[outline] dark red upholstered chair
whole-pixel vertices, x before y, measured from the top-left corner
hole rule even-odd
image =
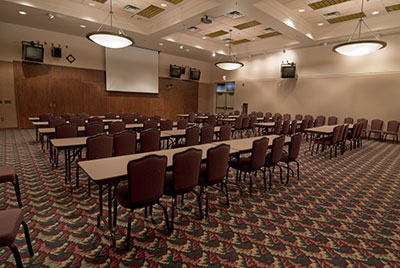
[[[125,126],[126,128],[125,122],[111,122],[113,123],[109,124],[108,130],[109,134],[114,134],[125,130]]]
[[[229,196],[227,184],[227,177],[228,163],[230,150],[230,146],[226,144],[221,144],[217,146],[207,150],[207,159],[206,163],[201,165],[200,176],[199,178],[200,192],[201,197],[205,192],[206,198],[206,218],[208,215],[208,202],[209,196],[207,188],[213,186],[217,184],[221,184],[221,188],[215,188],[224,192],[226,197],[227,205],[229,208]],[[203,218],[202,208],[200,206],[200,217]]]
[[[290,122],[291,116],[291,115],[287,113],[283,115],[283,118],[284,122],[285,120],[289,120]]]
[[[354,120],[354,119],[350,117],[346,117],[344,120],[344,124],[353,124]]]
[[[114,150],[114,156],[119,156],[131,154],[135,154],[136,152],[136,139],[137,137],[136,132],[126,130],[121,132],[114,134],[114,142],[113,146]]]
[[[346,142],[349,131],[349,125],[347,124],[343,126],[343,132],[341,136],[340,142],[339,146],[340,144],[341,154],[343,154],[346,150]]]
[[[101,122],[90,122],[92,123],[87,123],[85,126],[85,136],[94,136],[99,134],[104,133],[104,124]]]
[[[242,139],[243,137],[244,136],[242,135],[247,134],[248,129],[250,121],[250,117],[248,116],[244,116],[242,122],[241,130],[240,135]]]
[[[39,115],[39,121],[43,122],[47,122],[51,119],[54,118],[54,115],[53,115],[49,113],[44,113],[46,114]]]
[[[231,126],[232,125],[229,124],[225,125],[220,128],[219,139],[220,141],[224,141],[232,139],[231,138]]]
[[[265,158],[264,169],[264,179],[266,176],[266,171],[268,167],[269,175],[269,190],[271,190],[272,184],[272,172],[271,167],[273,170],[276,165],[280,168],[280,180],[282,184],[282,169],[278,164],[278,163],[282,158],[282,154],[285,140],[285,136],[281,136],[279,137],[274,139],[273,141],[272,148],[271,152],[267,154]]]
[[[208,126],[204,126],[201,128],[200,137],[200,143],[203,144],[209,143],[213,142],[214,132],[214,126],[210,125],[206,125]]]
[[[67,123],[65,122],[67,121],[63,118],[52,118],[54,119],[50,119],[49,122],[49,126],[50,128],[54,128],[59,125]]]
[[[150,121],[146,121],[145,120],[144,125],[143,129],[145,130],[149,129],[153,129],[157,130],[158,128],[158,123],[157,121],[149,120]]]
[[[358,132],[361,132],[362,124],[363,123],[357,123],[353,125],[353,128],[351,132],[347,134],[346,139],[349,140],[350,145],[349,146],[350,150],[351,150],[356,148],[357,136]]]
[[[329,117],[328,118],[328,125],[336,125],[338,120],[339,119],[335,116],[331,116]]]
[[[273,120],[271,119],[272,117],[272,113],[268,112],[266,112],[264,116],[264,122],[269,122]]]
[[[67,121],[71,121],[69,120],[74,117],[74,114],[70,113],[65,113],[60,116]]]
[[[85,126],[85,119],[81,118],[76,116],[77,117],[74,117],[70,119],[69,120],[70,123],[73,124],[74,124],[79,127],[80,126]]]
[[[290,127],[289,134],[291,135],[295,135],[297,128],[297,120],[295,119],[293,120],[292,121],[290,125]]]
[[[29,255],[32,257],[34,254],[30,238],[28,226],[23,219],[23,211],[18,208],[14,209],[9,209],[0,211],[0,248],[8,246],[12,250],[16,264],[17,268],[22,268],[23,265],[19,251],[17,247],[14,243],[19,230],[20,225],[22,224],[24,229],[25,237],[28,249]]]
[[[290,131],[290,120],[288,119],[283,121],[283,125],[282,128],[281,133],[274,133],[277,134],[289,135]]]
[[[236,118],[232,131],[232,138],[234,138],[236,133],[236,136],[240,135],[241,133],[243,118],[242,116],[238,116],[240,117]]]
[[[140,136],[141,147],[140,152],[147,152],[156,151],[160,150],[160,136],[161,134],[159,130],[155,129],[149,129],[141,131]]]
[[[188,128],[188,120],[184,119],[180,119],[179,121],[178,119],[177,125],[177,129],[184,129]]]
[[[178,195],[184,196],[184,194],[191,192],[195,193],[197,195],[199,204],[199,209],[201,209],[201,196],[193,189],[198,185],[202,155],[202,151],[192,148],[180,153],[176,153],[173,157],[173,168],[172,172],[166,172],[166,180],[164,189],[164,193],[169,196],[173,197],[172,211],[171,215],[171,219],[170,232],[172,232],[174,228],[174,218],[177,199]]]
[[[89,117],[91,118],[87,119],[88,123],[97,122],[103,123],[103,119],[99,117],[95,116],[96,117]]]
[[[255,116],[251,116],[250,118],[249,125],[247,131],[247,136],[250,136],[249,131],[251,131],[251,135],[254,136],[256,136],[257,132],[256,133],[256,128],[255,124],[257,123],[257,117]]]
[[[155,116],[151,116],[150,119],[152,121],[156,121],[154,122],[160,123],[161,121],[161,117],[156,115]]]
[[[281,120],[282,119],[282,115],[279,113],[275,113],[273,116],[272,121],[274,121],[274,122],[278,120]]]
[[[142,115],[137,118],[138,123],[143,123],[149,120],[149,119],[146,115]]]
[[[234,111],[234,115],[240,115],[240,111],[236,110]]]
[[[129,114],[130,115],[126,115],[121,117],[124,123],[127,124],[133,124],[135,123],[135,119],[136,119],[133,115]]]
[[[170,120],[162,120],[160,123],[160,130],[163,131],[168,130],[172,130],[173,128],[173,122]]]
[[[375,119],[371,121],[371,127],[369,131],[368,138],[369,139],[372,133],[377,134],[380,140],[382,139],[382,132],[383,124],[383,120],[377,119]]]
[[[387,126],[387,130],[383,132],[383,140],[385,141],[387,137],[387,135],[392,135],[393,137],[393,141],[395,141],[395,138],[397,143],[399,142],[398,137],[398,135],[400,124],[399,122],[395,120],[390,120],[392,121],[388,121]]]
[[[305,131],[307,129],[308,125],[308,119],[306,118],[304,118],[301,123],[300,128],[299,127],[298,132],[306,134]]]
[[[194,126],[187,129],[186,128],[185,137],[185,142],[183,146],[190,146],[197,145],[199,144],[200,132],[200,128],[196,126]]]
[[[77,137],[78,135],[78,126],[74,124],[70,124],[64,123],[66,124],[62,124],[55,127],[55,138],[57,139],[66,138],[70,138]],[[51,152],[54,154],[54,158],[56,165],[57,168],[58,166],[59,152],[55,150]],[[53,148],[50,149],[53,150]]]
[[[113,136],[102,133],[92,137],[88,137],[86,141],[86,158],[81,158],[77,159],[77,163],[80,161],[91,160],[112,157],[113,153]],[[79,165],[77,164],[76,167],[76,186],[79,187]],[[90,197],[91,191],[90,182],[90,178],[88,178],[88,193]]]
[[[115,113],[110,112],[105,115],[105,119],[116,119],[117,117]]]
[[[279,135],[281,134],[282,126],[282,120],[277,120],[276,122],[275,120],[274,128],[273,132],[271,134]]]
[[[130,115],[131,114],[126,112],[122,112],[119,114],[120,118],[121,118],[125,117]]]
[[[262,118],[264,116],[263,112],[257,112],[256,115],[257,118]]]
[[[190,112],[189,114],[188,121],[190,123],[194,123],[196,119],[196,114],[194,112]]]
[[[362,135],[365,139],[367,135],[367,132],[368,120],[364,118],[359,118],[361,119],[357,119],[357,123],[361,122],[362,123],[361,132],[361,137]]]
[[[314,121],[313,116],[309,115],[306,115],[305,118],[306,120],[307,118],[308,122],[307,128],[313,128],[314,126]],[[309,137],[309,135],[312,139],[313,135],[312,133],[305,133],[306,138],[306,142],[307,141]]]
[[[90,118],[89,114],[85,113],[81,113],[77,116],[82,119],[87,120]]]
[[[13,184],[16,195],[17,200],[19,207],[22,207],[21,196],[19,182],[18,177],[16,173],[15,168],[12,166],[1,166],[0,169],[0,183],[5,183],[10,182]]]
[[[216,115],[212,114],[213,115],[209,115],[207,120],[207,124],[213,126],[215,126],[217,124]]]
[[[325,125],[325,120],[326,120],[325,116],[320,115],[318,116],[317,117],[315,121],[314,127],[317,127]]]
[[[302,139],[302,137],[301,133],[299,133],[291,137],[291,141],[289,145],[289,149],[288,152],[283,152],[280,161],[286,164],[287,172],[287,179],[286,183],[288,184],[289,181],[290,171],[292,171],[294,176],[294,171],[291,169],[290,164],[291,162],[295,162],[297,166],[297,179],[299,179],[300,173],[300,169],[299,163],[297,160],[300,151]]]
[[[269,139],[264,137],[258,140],[253,141],[252,149],[250,157],[241,157],[238,159],[233,159],[229,161],[229,166],[237,170],[236,175],[236,184],[240,183],[242,172],[244,172],[244,182],[248,173],[249,175],[249,192],[250,198],[252,195],[252,179],[251,172],[254,172],[254,177],[256,177],[257,171],[264,167],[265,161],[268,145]],[[266,182],[264,176],[264,186],[266,190]]]
[[[128,171],[128,184],[118,185],[115,192],[114,209],[114,223],[116,226],[117,212],[117,202],[124,208],[130,209],[126,242],[126,247],[128,251],[130,248],[130,238],[132,217],[134,209],[146,208],[155,204],[157,204],[161,206],[164,212],[167,229],[167,233],[170,233],[167,209],[161,204],[160,199],[164,192],[164,188],[166,172],[167,158],[166,156],[149,155],[143,158],[129,162],[127,167]]]
[[[342,125],[337,125],[339,126],[334,127],[332,136],[320,138],[315,139],[313,144],[312,146],[311,155],[313,155],[314,147],[317,143],[317,151],[316,149],[317,153],[320,145],[324,148],[327,146],[331,147],[330,148],[330,159],[332,159],[332,150],[334,147],[336,152],[336,149],[340,134],[342,131]]]
[[[296,114],[295,116],[295,120],[299,121],[303,120],[303,116],[300,114]]]

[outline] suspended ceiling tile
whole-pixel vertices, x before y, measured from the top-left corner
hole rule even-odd
[[[387,12],[391,12],[400,10],[400,4],[396,4],[396,5],[389,6],[385,7],[385,8]]]
[[[267,38],[279,35],[281,35],[281,33],[279,32],[274,32],[270,33],[267,33],[256,36],[261,39]]]
[[[143,16],[143,17],[147,18],[151,18],[159,14],[164,11],[165,11],[165,9],[152,5],[151,5],[137,13],[137,15]]]
[[[166,1],[176,5],[177,4],[178,4],[184,0],[166,0]]]
[[[250,40],[246,39],[239,39],[241,40],[232,41],[231,44],[236,45],[248,42],[250,42]]]
[[[339,17],[326,20],[331,24],[347,21],[360,18],[362,17],[366,17],[365,13],[363,12],[358,12],[360,13],[356,13]]]
[[[315,10],[323,8],[334,5],[349,1],[351,0],[323,0],[321,1],[309,4],[310,7]]]
[[[234,27],[237,29],[242,30],[256,26],[261,24],[261,23],[255,20],[254,20],[252,21],[251,21],[237,25],[233,26]]]
[[[223,30],[218,30],[220,31],[213,32],[206,35],[208,37],[214,38],[220,36],[227,34],[228,34],[228,32]]]

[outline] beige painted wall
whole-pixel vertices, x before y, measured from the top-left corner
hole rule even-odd
[[[14,77],[13,70],[13,63],[0,61],[0,102],[1,100],[0,107],[0,128],[16,128],[17,126],[16,104],[15,101]]]
[[[213,85],[214,84],[206,83],[201,83],[199,84],[198,95],[198,112],[208,112],[212,113],[215,109],[213,101],[212,101],[215,95],[215,89]]]
[[[367,56],[357,57],[345,57],[331,51],[332,45],[290,50],[285,53],[279,52],[243,59],[245,67],[237,71],[231,72],[224,72],[216,68],[212,72],[214,81],[220,81],[223,74],[227,75],[227,80],[236,80],[235,108],[240,110],[243,102],[249,103],[249,111],[254,111],[290,113],[294,115],[298,113],[318,115],[322,114],[327,116],[336,115],[342,121],[344,117],[350,116],[355,118],[364,117],[368,119],[380,118],[387,121],[393,119],[400,120],[400,52],[400,34],[382,37],[388,44],[387,48]],[[280,79],[280,64],[283,59],[288,59],[297,63],[297,79]]]

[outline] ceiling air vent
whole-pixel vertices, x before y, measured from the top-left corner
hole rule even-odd
[[[335,12],[330,12],[323,14],[324,18],[328,20],[329,19],[336,18],[342,15],[341,14],[341,13],[337,11],[333,11]]]
[[[385,8],[387,12],[391,12],[400,10],[400,4],[396,4],[396,5],[389,6],[385,7]]]
[[[199,28],[195,26],[190,26],[192,27],[190,27],[186,29],[192,32],[195,32],[199,30]]]
[[[123,7],[123,10],[131,13],[135,14],[140,11],[140,8],[139,8],[135,6],[129,5],[127,5]]]
[[[262,30],[264,33],[271,33],[276,31],[272,28],[270,27],[269,27]]]
[[[255,20],[254,20],[252,21],[251,21],[237,25],[233,26],[234,27],[237,29],[242,30],[256,26],[261,24],[261,23]]]
[[[244,15],[238,11],[233,11],[225,15],[228,17],[232,19],[237,19],[243,17]]]
[[[225,38],[223,39],[222,40],[222,41],[226,42],[230,42],[234,41],[230,38]]]
[[[349,1],[351,0],[321,0],[323,1],[314,2],[308,5],[314,10],[315,10],[323,8],[334,5]]]

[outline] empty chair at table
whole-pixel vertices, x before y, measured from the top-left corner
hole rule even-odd
[[[74,117],[74,114],[70,113],[65,113],[60,116],[67,121],[71,121],[69,120]]]
[[[399,122],[395,120],[390,120],[392,121],[388,121],[387,126],[387,130],[383,132],[383,140],[386,140],[387,135],[392,135],[393,137],[393,142],[396,138],[396,142],[398,143],[398,135],[400,123]]]
[[[74,124],[70,124],[64,123],[66,124],[62,124],[55,127],[55,138],[58,139],[69,138],[73,138],[78,136],[78,126]],[[57,168],[58,166],[59,152],[55,150],[54,151],[54,157],[56,165]],[[65,151],[66,157],[67,155],[67,151]],[[68,157],[64,158],[67,159],[67,158]]]
[[[282,130],[282,120],[277,120],[276,122],[275,120],[273,132],[268,134],[271,134],[280,135]]]
[[[188,126],[188,120],[184,119],[180,119],[179,121],[178,119],[177,125],[177,129],[186,129]]]
[[[192,192],[197,195],[198,201],[199,209],[201,209],[201,195],[193,189],[198,185],[202,155],[202,151],[192,148],[183,152],[174,154],[173,159],[173,167],[172,171],[167,172],[165,181],[164,192],[167,195],[173,197],[172,207],[171,212],[171,222],[170,226],[169,231],[172,232],[174,228],[175,208],[176,210],[177,196],[183,196],[187,193]]]
[[[207,188],[219,184],[222,186],[214,189],[221,190],[225,195],[228,208],[229,206],[229,196],[227,184],[227,173],[229,156],[230,150],[230,146],[226,144],[221,144],[217,146],[207,150],[207,158],[206,163],[201,165],[199,181],[200,191],[201,197],[205,192],[206,198],[206,218],[208,215],[208,204],[209,194]],[[203,217],[202,209],[200,206],[200,217]]]
[[[318,117],[317,115],[315,122],[314,127],[319,127],[325,125],[325,116],[321,115],[319,115]]]
[[[82,119],[87,120],[90,118],[89,114],[85,113],[82,113],[78,114],[78,117]]]
[[[335,153],[337,157],[337,145],[339,138],[340,134],[342,131],[342,125],[339,125],[333,128],[333,134],[327,137],[318,138],[314,140],[314,142],[312,146],[311,155],[313,155],[315,145],[317,144],[317,148],[316,151],[317,153],[320,145],[321,145],[323,150],[326,146],[330,147],[330,159],[332,159],[332,151],[334,147],[335,149]]]
[[[110,112],[105,115],[105,119],[116,119],[117,117],[115,113]]]
[[[135,154],[136,152],[136,142],[137,136],[136,132],[126,130],[121,132],[114,134],[114,143],[113,145],[114,151],[113,155],[116,156],[126,155],[131,154]]]
[[[104,124],[101,122],[90,122],[92,123],[87,123],[85,126],[85,136],[92,136],[103,133],[104,131]]]
[[[301,123],[300,127],[297,131],[303,134],[306,134],[305,130],[308,128],[308,122],[309,122],[307,118],[304,118]]]
[[[281,133],[275,133],[278,134],[289,135],[290,129],[290,120],[288,119],[283,121],[282,129]]]
[[[143,128],[144,130],[151,129],[158,129],[158,123],[157,121],[149,120],[150,121],[145,121],[144,124]]]
[[[304,117],[300,114],[296,114],[295,117],[295,118],[297,121],[301,121],[303,118]]]
[[[173,122],[170,120],[162,120],[160,123],[160,130],[163,131],[168,130],[172,130],[173,128]]]
[[[242,120],[242,124],[241,128],[240,137],[243,138],[243,135],[246,134],[247,134],[248,126],[249,128],[250,117],[248,116],[244,116]]]
[[[276,167],[274,166],[278,166],[280,170],[280,180],[282,184],[282,169],[278,164],[280,160],[281,162],[282,156],[282,154],[285,141],[285,136],[281,136],[279,137],[278,137],[273,140],[271,152],[267,154],[265,158],[264,169],[264,178],[266,175],[266,170],[270,171],[269,172],[269,190],[271,190],[272,184],[272,170]]]
[[[44,113],[46,114],[39,115],[39,121],[43,122],[47,122],[51,119],[54,118],[54,115],[53,115],[49,113]]]
[[[134,124],[135,122],[135,117],[133,115],[129,114],[130,115],[126,115],[122,117],[121,117],[124,123],[127,124]]]
[[[149,119],[146,115],[142,115],[138,117],[137,122],[139,123],[143,123],[149,120]]]
[[[220,128],[219,139],[221,141],[226,141],[231,139],[231,126],[232,125],[228,124],[226,125],[225,125]]]
[[[262,118],[264,116],[263,112],[257,112],[256,115],[257,118]]]
[[[354,147],[354,149],[356,148],[357,136],[357,135],[360,131],[361,133],[362,123],[356,123],[355,125],[354,123],[352,130],[347,134],[346,139],[347,141],[348,139],[350,144],[349,147],[351,151]]]
[[[15,191],[17,201],[20,208],[22,207],[21,197],[19,181],[18,177],[15,170],[14,166],[1,166],[0,169],[0,183],[5,183],[9,182],[12,183]]]
[[[128,116],[131,114],[126,112],[122,112],[119,114],[120,118],[126,117],[124,116]]]
[[[68,121],[72,124],[74,124],[79,127],[80,126],[85,126],[85,119],[81,118],[77,116],[73,117]]]
[[[328,118],[328,125],[336,125],[338,120],[339,119],[335,116],[331,116],[329,117]]]
[[[242,172],[244,172],[244,182],[248,173],[249,175],[249,192],[250,198],[252,195],[252,177],[251,173],[254,172],[254,177],[256,177],[257,171],[261,170],[262,167],[264,167],[265,161],[269,140],[269,139],[264,137],[258,140],[253,141],[251,155],[248,157],[241,157],[238,159],[236,158],[229,161],[229,167],[236,169],[236,184],[240,183]],[[266,181],[264,176],[264,186],[266,190]]]
[[[290,122],[291,116],[291,115],[287,113],[286,112],[283,116],[283,120],[286,121],[284,120],[289,120]]]
[[[295,118],[290,124],[289,136],[290,135],[295,135],[297,128],[297,121]]]
[[[19,230],[20,225],[22,224],[24,230],[26,242],[29,254],[31,258],[34,254],[32,247],[28,226],[27,225],[23,218],[23,211],[19,208],[15,208],[13,209],[9,209],[0,211],[0,248],[9,247],[13,253],[16,264],[16,267],[21,268],[23,267],[23,265],[19,251],[15,243],[16,238]]]
[[[156,115],[152,116],[150,118],[151,121],[156,121],[154,122],[160,123],[161,121],[161,117]]]
[[[377,119],[375,119],[371,121],[371,127],[369,131],[368,138],[369,139],[372,133],[374,134],[378,134],[378,138],[381,139],[382,137],[383,120]]]
[[[297,166],[297,179],[299,179],[300,175],[300,166],[298,161],[297,160],[300,151],[302,139],[302,135],[303,134],[299,133],[291,137],[291,140],[289,144],[288,152],[283,151],[282,154],[280,161],[286,164],[287,172],[287,179],[286,183],[290,182],[289,181],[290,171],[292,171],[294,176],[294,171],[290,168],[290,163],[295,162]]]
[[[272,121],[275,122],[282,119],[282,115],[279,113],[275,113],[272,118]]]
[[[338,146],[340,146],[341,154],[343,154],[346,150],[346,142],[349,131],[349,124],[348,126],[347,124],[343,126],[343,132],[340,134],[342,134],[340,138]]]
[[[126,124],[125,126],[125,122],[114,122],[110,124],[109,123],[108,130],[109,134],[114,134],[122,131],[125,130]]]
[[[50,128],[54,128],[59,125],[67,123],[65,122],[67,121],[63,118],[52,118],[54,119],[50,119],[49,122],[49,126]]]
[[[113,153],[113,136],[102,133],[91,137],[87,138],[86,143],[86,157],[77,159],[76,172],[76,186],[79,187],[79,167],[78,162],[88,160],[100,159],[103,158],[112,157]],[[91,191],[90,183],[91,185],[91,180],[88,176],[88,194],[90,197]]]
[[[208,126],[204,126],[201,128],[200,137],[200,143],[203,144],[209,143],[213,142],[214,132],[214,126],[210,125],[206,125]]]
[[[234,115],[240,115],[240,111],[239,110],[235,110],[234,113]]]
[[[364,118],[359,118],[361,119],[357,119],[357,123],[362,123],[361,132],[361,136],[365,137],[367,136],[367,132],[368,120]]]
[[[198,145],[199,143],[200,133],[200,129],[198,126],[194,126],[187,129],[186,128],[185,135],[185,139],[183,144],[178,144],[176,141],[175,146],[176,146],[180,147]]]
[[[353,124],[354,121],[353,118],[349,117],[347,117],[344,119],[344,123],[347,124]]]
[[[265,121],[267,119],[271,120],[272,116],[272,113],[270,112],[266,112],[264,116],[264,117],[264,122],[268,122],[270,121]]]
[[[247,129],[247,135],[250,136],[250,130],[252,136],[256,136],[257,132],[256,133],[256,128],[255,124],[257,123],[257,117],[253,116],[250,117],[249,125]]]
[[[88,120],[87,118],[88,122],[88,123],[97,122],[101,122],[102,124],[103,120],[103,119],[99,117],[95,116],[96,117],[90,117]]]
[[[208,125],[215,126],[217,124],[216,119],[216,115],[212,114],[213,115],[209,115],[206,122],[207,122]]]
[[[140,142],[141,146],[140,148],[140,152],[147,152],[156,151],[160,150],[160,131],[155,129],[149,129],[141,131],[140,136]]]
[[[167,156],[150,155],[140,159],[131,161],[127,165],[128,177],[128,184],[123,184],[116,187],[114,203],[114,225],[117,226],[117,207],[118,203],[125,208],[130,209],[127,232],[126,245],[128,251],[130,247],[130,241],[131,225],[134,209],[145,208],[157,204],[161,206],[164,212],[166,225],[167,225],[167,233],[169,233],[169,223],[167,209],[161,205],[160,200],[164,192],[164,188],[167,160]]]
[[[189,114],[188,121],[190,123],[194,123],[196,119],[196,114],[194,112],[190,112]]]
[[[236,136],[240,136],[242,127],[243,118],[244,117],[240,116],[235,119],[235,122],[233,126],[232,133],[232,137],[234,138],[236,133]]]

